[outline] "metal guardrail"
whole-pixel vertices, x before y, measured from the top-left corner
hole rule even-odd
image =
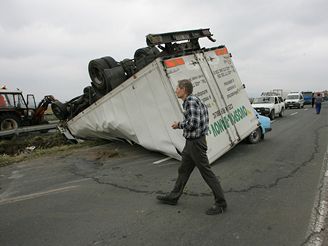
[[[46,130],[56,129],[59,122],[59,121],[56,122],[48,124],[32,126],[23,127],[11,130],[1,131],[0,132],[0,137],[3,136],[14,135],[18,135],[22,133],[32,132]]]

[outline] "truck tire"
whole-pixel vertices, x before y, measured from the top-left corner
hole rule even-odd
[[[107,64],[108,68],[112,68],[115,67],[119,65],[117,61],[113,58],[109,56],[104,57],[100,58],[103,59]]]
[[[270,114],[269,117],[271,120],[274,120],[275,116],[275,112],[274,109],[273,109]]]
[[[260,127],[259,127],[251,133],[248,137],[248,142],[252,144],[257,144],[262,138],[262,132]]]
[[[142,68],[146,66],[154,60],[155,60],[160,53],[158,49],[155,47],[146,47],[135,50],[134,59],[137,71],[141,70]]]
[[[106,89],[106,82],[104,76],[104,70],[112,68],[118,66],[118,64],[112,57],[108,56],[97,59],[91,60],[88,65],[89,75],[91,79],[94,83],[93,84],[98,90],[105,93]]]
[[[99,98],[98,99],[105,95],[106,94],[105,91],[99,90],[93,81],[92,80],[91,85],[94,90],[97,96],[98,94]]]
[[[17,115],[8,113],[4,113],[0,115],[0,131],[11,130],[16,129],[20,126],[21,122],[19,117]]]
[[[98,93],[93,86],[88,86],[86,87],[85,87],[83,91],[84,97],[88,99],[89,104],[92,104],[93,103],[99,99],[103,96],[102,94]]]
[[[121,83],[125,81],[126,77],[125,72],[122,66],[118,66],[110,69],[105,69],[104,72],[104,76],[106,83],[106,91],[107,93],[111,91],[121,84]]]
[[[51,105],[52,110],[55,116],[60,120],[66,120],[69,115],[69,113],[67,109],[66,104],[61,103],[60,101],[56,100]]]

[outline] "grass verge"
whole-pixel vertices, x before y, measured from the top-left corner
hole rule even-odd
[[[86,147],[91,147],[107,143],[101,140],[89,141],[84,141],[84,142],[75,144],[68,142],[66,138],[59,133],[54,133],[52,134],[32,136],[21,136],[14,139],[8,140],[0,140],[0,167],[6,166],[15,163],[23,161],[32,159],[39,158],[46,155],[52,155],[56,154],[60,152],[64,153],[68,153],[73,150]]]

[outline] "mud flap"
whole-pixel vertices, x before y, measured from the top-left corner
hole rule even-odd
[[[70,141],[72,141],[74,143],[80,143],[84,142],[84,140],[75,138],[70,132],[68,129],[62,126],[58,125],[57,128],[60,132],[61,133]]]

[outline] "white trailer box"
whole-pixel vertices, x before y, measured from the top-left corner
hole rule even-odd
[[[185,79],[190,79],[194,87],[194,95],[198,96],[208,107],[210,120],[209,133],[207,138],[208,146],[208,155],[210,164],[246,137],[258,127],[259,123],[255,115],[244,88],[233,64],[230,55],[224,45],[217,48],[199,50],[188,55],[168,58],[158,58],[110,92],[73,118],[67,122],[67,126],[72,135],[78,138],[86,139],[95,138],[113,139],[117,138],[129,140],[150,150],[157,151],[174,158],[181,159],[179,154],[183,149],[185,141],[182,135],[182,130],[174,130],[170,127],[173,122],[182,120],[183,114],[182,101],[176,97],[175,90],[178,80]]]

